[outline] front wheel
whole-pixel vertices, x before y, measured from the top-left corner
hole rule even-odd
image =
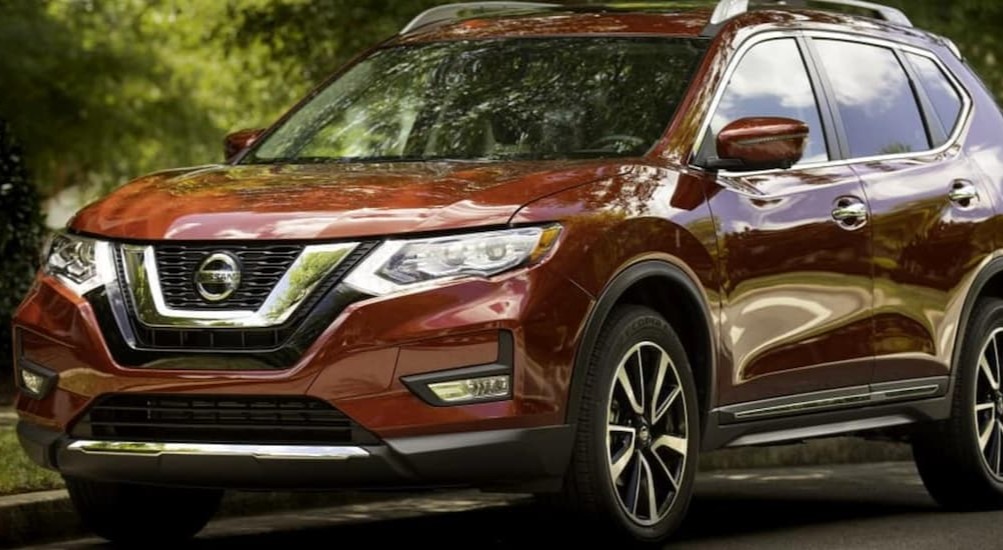
[[[698,409],[696,389],[684,349],[671,326],[656,311],[638,306],[628,306],[615,309],[591,352],[579,416],[573,459],[565,485],[566,498],[582,511],[597,518],[609,530],[624,533],[641,542],[660,542],[673,533],[684,517],[692,495],[699,446]]]
[[[72,501],[85,526],[98,535],[114,542],[133,545],[158,546],[167,543],[177,543],[191,538],[203,528],[217,511],[222,497],[222,491],[213,490],[170,488],[66,478],[66,485]]]

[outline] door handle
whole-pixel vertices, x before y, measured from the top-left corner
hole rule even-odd
[[[841,228],[849,230],[854,230],[864,226],[866,224],[868,216],[868,210],[866,205],[861,199],[854,197],[842,197],[837,200],[831,215]]]
[[[962,207],[966,207],[970,206],[972,202],[977,202],[979,199],[979,194],[977,189],[973,183],[967,180],[957,180],[952,183],[948,196],[951,201]]]

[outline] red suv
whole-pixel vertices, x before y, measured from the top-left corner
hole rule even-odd
[[[530,4],[492,2],[435,7],[333,77],[271,128],[230,135],[226,164],[166,171],[140,178],[80,212],[48,248],[47,263],[14,319],[21,443],[35,462],[61,472],[82,518],[100,535],[117,540],[191,537],[209,520],[224,489],[309,489],[452,486],[563,495],[561,502],[598,520],[591,524],[644,541],[662,540],[678,526],[688,508],[699,452],[841,434],[905,437],[911,440],[922,477],[934,498],[950,508],[989,508],[1003,505],[1003,374],[1003,242],[999,241],[1003,192],[1003,115],[950,41],[917,29],[897,10],[858,1],[810,2],[825,10],[794,9],[785,3],[724,0],[714,9]]]

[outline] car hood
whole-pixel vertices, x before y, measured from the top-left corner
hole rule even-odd
[[[81,211],[69,224],[76,231],[111,238],[135,240],[277,240],[336,239],[430,231],[505,224],[520,207],[536,199],[578,185],[585,184],[618,172],[617,164],[597,161],[544,161],[512,163],[407,163],[215,166],[160,172],[135,180]]]

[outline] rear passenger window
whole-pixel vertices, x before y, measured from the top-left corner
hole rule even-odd
[[[957,125],[963,106],[962,98],[949,79],[935,61],[927,57],[907,52],[908,61],[915,67],[916,75],[934,108],[935,113],[942,125],[945,134],[949,136]],[[943,144],[938,142],[937,146]]]
[[[849,143],[851,157],[857,158],[926,151],[931,148],[923,119],[915,96],[906,73],[893,51],[883,47],[837,40],[816,39],[815,43],[820,59],[834,90],[839,111]]]

